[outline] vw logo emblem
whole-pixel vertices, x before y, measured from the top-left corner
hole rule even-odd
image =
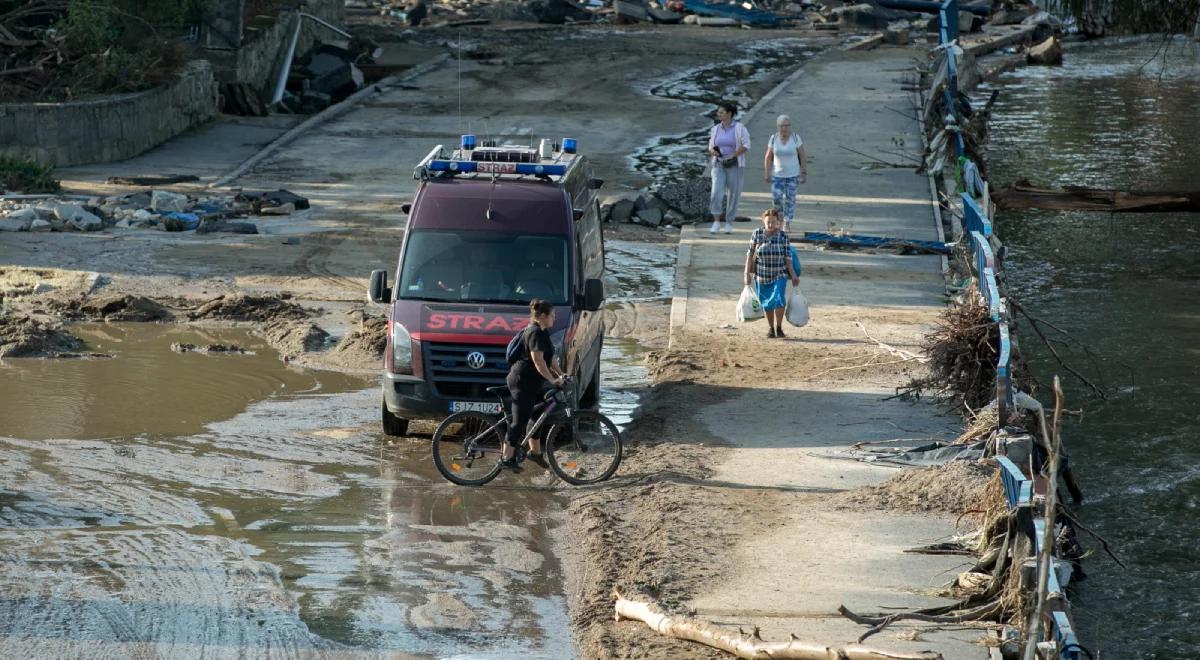
[[[486,359],[483,353],[478,351],[473,351],[467,355],[466,360],[468,366],[473,369],[481,369],[486,366]]]

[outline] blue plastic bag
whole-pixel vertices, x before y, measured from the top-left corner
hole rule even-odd
[[[179,212],[169,212],[164,215],[168,218],[179,221],[182,225],[184,230],[192,230],[197,228],[199,224],[199,218],[196,214]]]
[[[798,252],[794,246],[789,246],[790,255],[794,272],[797,277],[801,274],[801,264],[799,259]]]

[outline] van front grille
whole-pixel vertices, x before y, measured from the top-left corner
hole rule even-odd
[[[494,398],[485,388],[505,384],[509,368],[505,355],[507,345],[484,345],[425,343],[424,348],[424,361],[427,377],[435,393],[442,397],[458,400],[488,400]],[[470,357],[476,353],[482,356],[483,367],[472,367]]]

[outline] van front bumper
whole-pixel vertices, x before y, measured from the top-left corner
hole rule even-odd
[[[394,374],[385,371],[381,380],[384,400],[391,413],[404,419],[419,419],[439,421],[450,415],[452,401],[464,399],[451,399],[434,394],[433,390],[424,380],[410,375]]]

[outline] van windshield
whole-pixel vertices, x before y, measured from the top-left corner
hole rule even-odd
[[[569,289],[567,239],[562,236],[518,235],[492,232],[416,230],[409,236],[399,281],[398,298],[466,302],[523,304],[534,298],[540,298],[557,305],[568,304]]]

